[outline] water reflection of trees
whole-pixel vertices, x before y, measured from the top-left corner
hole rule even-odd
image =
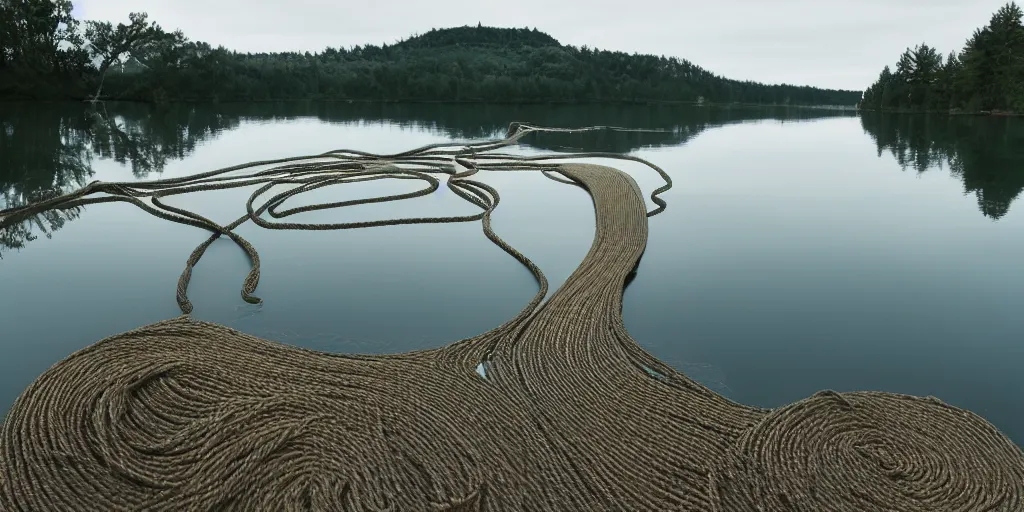
[[[92,175],[91,154],[88,149],[86,121],[77,109],[49,106],[36,110],[30,110],[23,105],[9,104],[0,112],[0,209],[17,206],[51,197],[64,189],[83,186]],[[0,228],[0,249],[19,249],[40,235],[49,236],[80,213],[76,210],[47,213],[25,222]]]
[[[1024,119],[962,116],[897,115],[865,112],[861,117],[864,130],[874,139],[880,156],[886,151],[892,154],[903,168],[923,172],[932,169],[947,169],[961,180],[967,193],[973,193],[983,214],[995,220],[1003,217],[1024,188]]]
[[[240,122],[239,117],[224,114],[215,109],[193,105],[182,105],[155,108],[142,104],[100,104],[99,108],[88,108],[88,115],[93,121],[90,127],[91,151],[101,158],[107,158],[130,166],[135,177],[142,178],[154,172],[161,172],[168,161],[184,159],[201,143],[222,131],[236,128]]]
[[[717,108],[617,105],[474,105],[294,102],[243,104],[154,106],[128,103],[88,104],[6,104],[0,115],[0,209],[14,207],[84,186],[93,177],[92,164],[95,159],[109,159],[125,165],[137,179],[161,172],[168,162],[185,158],[199,145],[222,131],[234,129],[244,121],[268,121],[312,118],[329,123],[381,122],[434,132],[457,140],[502,137],[511,122],[520,121],[546,126],[573,127],[605,125],[656,130],[639,132],[609,131],[531,135],[521,142],[542,150],[627,152],[646,147],[680,145],[709,127],[762,119],[795,120],[852,115],[848,112],[780,107],[749,107]],[[76,211],[51,212],[22,223],[0,228],[0,255],[4,249],[19,249],[40,235],[48,236],[81,213]]]
[[[220,109],[229,115],[265,120],[295,119],[312,117],[328,123],[381,122],[412,128],[428,130],[455,139],[478,139],[504,136],[511,122],[526,122],[536,125],[558,127],[613,126],[629,128],[665,130],[661,132],[598,131],[580,134],[554,133],[536,134],[521,140],[526,145],[545,150],[626,152],[645,147],[680,145],[707,128],[738,122],[771,119],[783,121],[855,116],[852,112],[780,106],[776,107],[739,106],[720,108],[705,108],[689,106],[590,105],[539,104],[525,105],[479,105],[392,103],[302,102],[250,104],[225,104]]]
[[[152,106],[137,104],[6,104],[0,111],[0,209],[18,206],[84,186],[93,177],[92,164],[96,159],[109,159],[126,165],[137,179],[161,172],[168,162],[188,157],[199,145],[222,131],[234,129],[244,121],[268,121],[313,118],[330,123],[382,122],[420,130],[425,129],[457,140],[503,136],[510,122],[523,121],[541,125],[565,127],[603,125],[662,131],[627,132],[615,131],[531,135],[521,142],[542,150],[629,152],[640,148],[681,145],[706,129],[727,124],[770,119],[784,122],[851,115],[845,112],[783,107],[748,107],[720,108],[596,105],[475,105],[287,102],[250,104]],[[905,169],[920,171],[944,167],[963,182],[966,191],[976,195],[982,214],[995,219],[1003,217],[1024,187],[1024,120],[1006,118],[865,114],[860,118],[864,129],[874,139],[880,155],[889,151]],[[19,224],[0,228],[0,250],[19,249],[39,236],[48,236],[81,214],[78,210],[51,212]]]
[[[154,109],[144,105],[120,104],[114,105],[56,104],[38,103],[29,104],[7,103],[0,112],[0,209],[16,207],[82,187],[93,177],[92,164],[95,158],[110,159],[129,167],[134,177],[141,178],[162,170],[168,161],[185,158],[204,140],[223,130],[237,127],[240,121],[207,108],[191,106]],[[41,235],[47,237],[81,214],[76,210],[46,212],[26,221],[0,227],[0,251],[21,248]]]

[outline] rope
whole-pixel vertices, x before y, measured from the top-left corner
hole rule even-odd
[[[114,201],[129,202],[156,216],[207,230],[211,234],[189,257],[177,290],[183,315],[108,338],[73,354],[41,375],[17,400],[0,429],[0,510],[204,510],[501,511],[610,510],[775,511],[1024,511],[1024,452],[984,419],[936,400],[884,393],[822,393],[770,412],[733,403],[652,357],[629,336],[622,322],[622,292],[647,246],[648,216],[665,210],[659,194],[672,185],[665,171],[632,156],[600,154],[523,157],[493,153],[539,128],[519,123],[501,140],[469,144],[437,144],[391,156],[341,150],[308,157],[257,162],[182,178],[132,183],[99,183],[42,203],[0,212],[0,224],[24,220],[43,211]],[[259,255],[234,230],[248,220],[268,229],[321,230],[480,220],[486,236],[531,271],[540,287],[523,311],[489,332],[436,349],[386,356],[325,354],[272,342],[191,318],[187,292],[191,272],[213,240],[226,235],[247,252],[253,265],[241,292],[251,302],[259,279]],[[497,190],[471,178],[479,172],[538,171],[555,180],[584,188],[592,196],[597,219],[593,245],[574,273],[546,302],[547,282],[540,269],[491,230],[490,216],[501,200]],[[286,220],[302,212],[427,195],[445,186],[480,210],[473,215],[319,224]],[[166,202],[176,194],[258,185],[247,200],[247,214],[224,226]],[[426,186],[412,193],[287,208],[288,202],[302,193],[347,183],[382,179],[419,180]],[[629,159],[647,164],[667,181],[651,195],[656,208],[647,212],[640,189],[630,176],[611,167],[558,161],[576,157]]]

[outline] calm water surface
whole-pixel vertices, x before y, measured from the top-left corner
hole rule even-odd
[[[511,120],[558,126],[609,125],[669,129],[668,133],[608,133],[531,137],[515,150],[527,153],[580,150],[617,151],[650,159],[674,176],[667,212],[651,219],[648,249],[624,301],[625,322],[636,340],[657,356],[738,402],[775,407],[824,390],[877,390],[935,396],[983,415],[1017,441],[1024,444],[1024,312],[1024,207],[1014,201],[1024,187],[1024,120],[842,114],[811,110],[626,107],[390,106],[295,104],[193,106],[158,109],[120,104],[93,111],[76,104],[0,104],[0,205],[14,205],[54,188],[71,189],[92,181],[180,176],[247,161],[349,148],[390,153],[434,142],[500,137]],[[308,233],[239,228],[262,255],[261,306],[246,305],[238,294],[248,267],[244,254],[232,243],[218,240],[194,272],[190,294],[197,317],[282,342],[325,351],[391,353],[435,347],[488,330],[517,313],[536,290],[528,272],[485,238],[478,223]],[[72,352],[112,334],[177,315],[174,286],[189,253],[207,234],[146,215],[128,204],[93,205],[67,218],[50,217],[0,234],[0,415],[38,374]],[[593,209],[587,194],[532,173],[506,173],[482,178],[499,189],[503,200],[493,218],[496,232],[539,264],[556,288],[584,256],[593,236]],[[309,222],[469,213],[475,209],[443,188],[429,197],[304,215]],[[172,202],[226,223],[243,213],[247,189],[175,197]],[[371,182],[319,191],[333,200],[414,190],[417,183]],[[656,175],[639,165],[621,164],[648,194],[661,183]]]

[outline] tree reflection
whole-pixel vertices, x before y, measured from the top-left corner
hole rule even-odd
[[[983,214],[994,219],[1001,219],[1009,210],[1010,206],[1024,188],[1024,120],[1002,117],[904,115],[876,113],[864,113],[861,118],[863,128],[875,141],[880,156],[888,150],[904,169],[912,169],[920,173],[932,169],[947,169],[961,180],[967,193],[973,193]]]
[[[268,122],[278,120],[312,118],[329,123],[378,122],[434,132],[452,139],[502,138],[512,121],[557,127],[611,126],[643,129],[648,131],[606,131],[530,135],[520,142],[541,150],[581,152],[628,152],[648,147],[681,145],[708,128],[726,124],[767,119],[783,121],[852,115],[848,112],[789,107],[743,107],[723,108],[617,105],[472,105],[296,102],[270,102],[214,105],[184,104],[157,106],[126,103],[66,104],[6,104],[0,115],[0,209],[15,207],[80,188],[95,178],[91,165],[96,159],[116,161],[131,170],[131,175],[114,179],[141,179],[162,171],[169,162],[186,158],[203,142],[224,131],[234,129],[244,121]],[[76,211],[51,212],[22,223],[0,227],[0,255],[4,249],[18,249],[39,236],[48,236],[81,214]]]
[[[213,108],[191,105],[152,108],[146,104],[102,104],[89,110],[88,115],[93,121],[90,127],[90,148],[98,157],[110,159],[130,167],[135,178],[143,178],[154,172],[162,172],[168,161],[183,159],[193,152],[197,145],[222,131],[232,129],[240,125],[239,117],[222,114]]]
[[[9,103],[0,113],[0,210],[21,206],[79,188],[87,184],[94,175],[92,164],[95,158],[112,160],[129,167],[134,178],[143,178],[162,171],[169,161],[185,158],[203,141],[224,130],[239,126],[239,119],[203,107],[191,106],[160,108],[129,104],[27,104]],[[0,223],[0,256],[5,250],[20,249],[41,235],[47,237],[81,214],[78,209],[49,212],[14,224]]]
[[[647,147],[670,146],[682,144],[707,128],[746,121],[771,120],[786,121],[855,116],[856,112],[798,107],[772,107],[742,106],[710,108],[666,105],[648,106],[601,104],[528,104],[524,105],[500,104],[465,105],[436,103],[383,103],[311,102],[224,103],[218,110],[232,117],[266,120],[287,120],[313,117],[327,123],[375,122],[434,132],[453,139],[477,139],[503,137],[511,122],[527,122],[534,125],[556,127],[613,126],[657,131],[636,132],[604,131],[581,133],[555,133],[535,134],[520,140],[526,145],[545,150],[564,150],[594,152],[628,152]]]
[[[88,122],[78,108],[48,106],[41,108],[30,108],[24,105],[8,104],[0,114],[0,209],[16,207],[62,193],[66,189],[84,186],[93,173],[91,166],[92,155],[88,149],[87,130]],[[0,228],[0,256],[4,249],[20,249],[41,234],[48,237],[67,222],[80,214],[77,210],[47,213],[25,221]]]

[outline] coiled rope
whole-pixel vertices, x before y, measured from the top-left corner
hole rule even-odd
[[[261,161],[182,178],[129,183],[93,183],[81,190],[32,205],[0,212],[0,226],[46,211],[113,201],[129,202],[156,216],[210,231],[210,237],[191,254],[179,281],[177,299],[184,315],[108,338],[73,354],[41,375],[16,401],[0,430],[0,510],[166,510],[537,511],[574,510],[817,511],[1024,511],[1024,453],[984,419],[936,400],[883,393],[822,393],[771,412],[731,402],[655,359],[630,338],[621,320],[622,290],[647,245],[647,218],[666,208],[658,195],[672,186],[667,173],[647,161],[619,154],[519,156],[493,152],[540,128],[515,122],[504,139],[472,144],[438,144],[388,156],[343,149],[309,157]],[[252,303],[259,278],[259,254],[233,230],[248,220],[266,228],[321,230],[481,220],[485,236],[530,269],[540,290],[519,314],[491,331],[438,349],[386,356],[326,354],[279,344],[191,318],[187,292],[191,272],[213,240],[225,235],[247,252],[253,266],[242,286],[242,298]],[[593,198],[597,222],[593,246],[573,274],[544,304],[548,284],[541,270],[492,231],[489,218],[500,199],[496,189],[470,178],[479,171],[531,170],[585,188]],[[439,175],[456,195],[481,208],[475,215],[318,224],[282,220],[301,212],[422,196],[440,187]],[[225,226],[165,202],[173,195],[244,186],[260,186],[247,201],[247,214]],[[423,180],[424,188],[407,194],[286,208],[287,201],[304,192],[347,183],[382,179]],[[578,157],[631,159],[647,164],[667,181],[650,196],[658,207],[648,212],[634,179],[611,167],[563,162]]]

